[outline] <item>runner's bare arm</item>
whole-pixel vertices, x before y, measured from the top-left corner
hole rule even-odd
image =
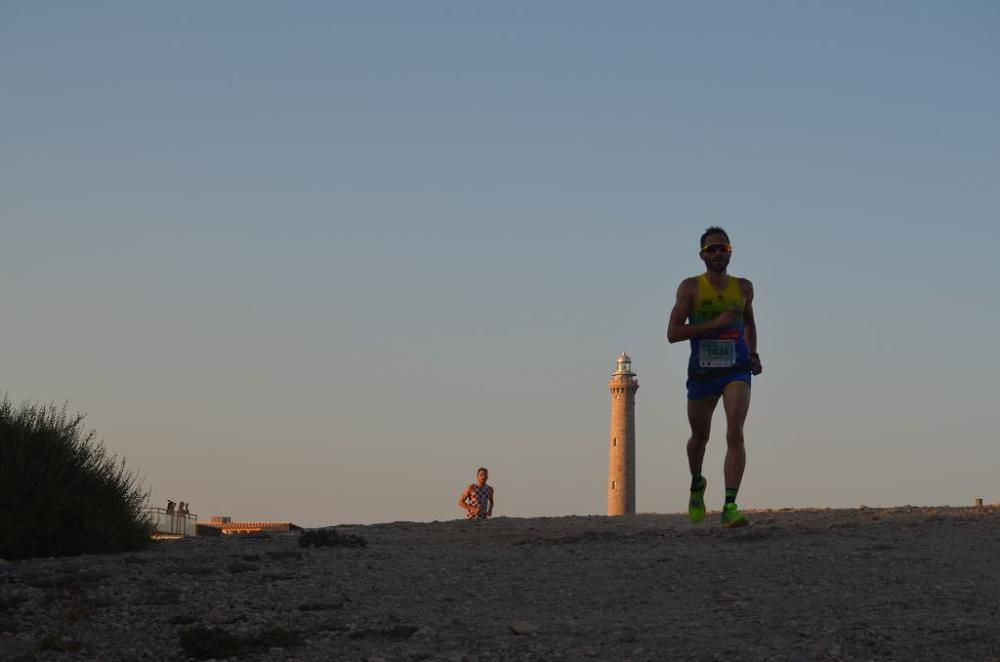
[[[461,494],[458,503],[459,506],[468,512],[472,512],[476,509],[467,502],[471,494],[471,487],[467,486]]]
[[[752,283],[746,279],[742,279],[742,283],[745,303],[743,314],[744,328],[744,337],[749,353],[754,356],[757,352],[757,332],[753,308],[754,289]],[[762,373],[762,366],[758,357],[751,356],[751,372],[755,375]]]
[[[735,318],[735,314],[729,311],[714,319],[700,324],[688,324],[687,321],[690,315],[695,295],[696,281],[692,278],[683,280],[678,288],[675,304],[670,314],[667,327],[667,338],[669,343],[674,343],[690,339],[704,334],[709,331],[725,327],[732,323]]]
[[[493,511],[495,502],[494,497],[495,490],[491,488],[489,492],[488,503],[488,507],[487,516],[491,518]]]

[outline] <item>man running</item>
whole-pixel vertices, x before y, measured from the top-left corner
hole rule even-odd
[[[494,504],[494,487],[487,485],[488,471],[485,467],[480,467],[477,471],[476,482],[467,486],[459,497],[458,505],[467,511],[466,519],[486,519],[492,516]]]
[[[691,348],[687,378],[688,414],[691,431],[687,451],[692,480],[690,490],[689,519],[696,524],[705,518],[704,493],[708,483],[702,475],[702,464],[710,433],[712,417],[718,401],[722,398],[727,421],[727,449],[724,466],[725,486],[725,501],[721,516],[722,527],[742,527],[749,523],[736,504],[736,496],[741,483],[746,461],[743,430],[749,408],[751,376],[762,373],[762,365],[757,351],[757,335],[752,305],[754,291],[750,280],[727,275],[732,249],[728,234],[721,227],[709,227],[700,238],[700,256],[707,268],[704,274],[686,279],[680,284],[668,324],[667,335],[669,343],[690,340]]]

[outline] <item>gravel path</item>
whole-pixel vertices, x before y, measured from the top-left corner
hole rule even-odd
[[[177,660],[239,654],[242,659],[359,660],[792,660],[1000,660],[1000,509],[897,508],[753,512],[751,528],[720,530],[714,517],[695,527],[680,515],[541,518],[345,526],[336,530],[364,537],[368,547],[299,548],[297,535],[201,538],[158,543],[139,553],[0,563],[0,660]]]

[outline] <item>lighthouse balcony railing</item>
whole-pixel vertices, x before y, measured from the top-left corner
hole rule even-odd
[[[190,513],[186,514],[155,507],[148,507],[143,510],[152,525],[154,533],[160,534],[186,536],[197,536],[197,515]]]

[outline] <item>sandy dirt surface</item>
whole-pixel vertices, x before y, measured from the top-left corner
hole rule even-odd
[[[233,644],[244,659],[361,660],[1000,660],[1000,509],[897,508],[755,512],[749,528],[723,531],[713,516],[696,527],[682,515],[643,515],[622,517],[500,518],[485,522],[457,521],[337,527],[367,540],[367,548],[300,548],[296,534],[257,538],[221,537],[158,543],[139,553],[0,563],[0,659],[172,660],[227,655],[226,649],[207,646],[212,637]]]

